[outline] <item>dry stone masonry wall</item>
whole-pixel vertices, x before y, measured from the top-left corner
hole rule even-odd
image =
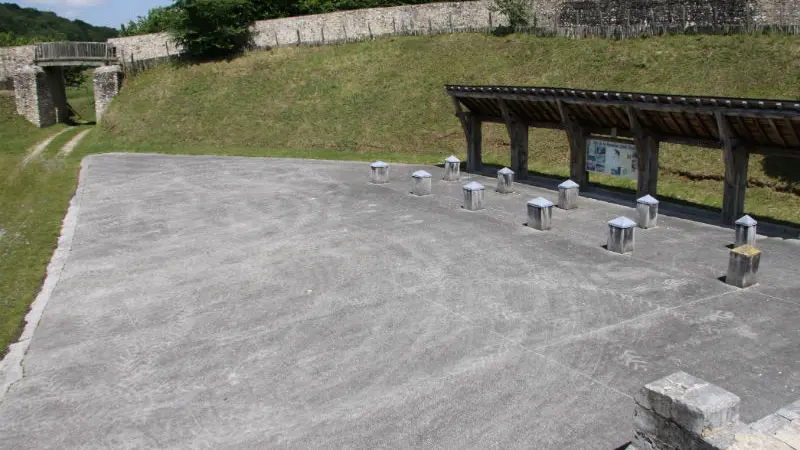
[[[368,39],[376,37],[406,34],[434,34],[452,32],[482,30],[505,23],[504,19],[499,13],[490,11],[491,2],[486,1],[441,3],[335,12],[326,14],[270,20],[257,22],[254,26],[255,45],[260,48],[265,48],[301,44],[323,44]]]
[[[105,112],[114,97],[118,94],[122,84],[123,73],[120,66],[113,65],[98,68],[94,72],[93,80],[95,97],[95,102],[96,122],[100,123]]]
[[[15,73],[24,67],[33,64],[34,58],[34,46],[18,46],[16,47],[0,47],[0,88],[11,89],[13,84],[12,81]]]
[[[507,24],[506,18],[494,9],[492,0],[438,3],[345,11],[316,15],[260,21],[253,25],[255,46],[259,48],[268,48],[295,45],[318,45],[368,39],[382,36],[416,34],[433,34],[472,31],[487,31]],[[800,0],[532,0],[533,25],[542,29],[563,30],[570,27],[641,26],[684,27],[755,26],[764,24],[800,27]],[[157,64],[176,56],[181,50],[166,33],[109,39],[109,43],[115,45],[125,71],[131,71]],[[8,87],[10,79],[19,68],[33,63],[33,46],[0,48],[0,87]]]

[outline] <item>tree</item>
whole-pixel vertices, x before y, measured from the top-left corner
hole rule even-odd
[[[172,33],[176,42],[184,47],[185,56],[194,60],[214,59],[231,57],[243,51],[251,43],[251,32],[249,26],[254,21],[255,13],[252,2],[248,0],[176,0],[173,6],[178,12]]]
[[[531,18],[531,10],[529,0],[494,0],[495,4],[493,10],[498,11],[505,15],[508,19],[510,28],[515,29],[528,26]]]
[[[9,34],[14,37],[39,39],[41,37],[57,37],[61,40],[102,42],[109,38],[117,36],[118,32],[113,28],[93,26],[80,20],[71,20],[57,16],[55,13],[29,8],[23,8],[13,3],[0,3],[0,32]],[[7,35],[4,42],[10,42]]]
[[[131,20],[127,26],[123,24],[120,28],[120,35],[125,36],[130,36],[171,31],[176,27],[180,12],[175,8],[171,6],[154,8],[149,10],[146,16],[139,16],[135,21]]]

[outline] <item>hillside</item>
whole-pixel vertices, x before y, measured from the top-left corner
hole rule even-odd
[[[59,16],[52,12],[38,10],[34,8],[24,8],[12,3],[0,3],[0,34],[6,35],[4,40],[18,39],[20,42],[8,42],[9,44],[16,43],[22,44],[40,38],[76,41],[96,41],[101,42],[118,35],[118,31],[112,28],[94,26],[80,20],[70,20]]]
[[[800,38],[783,36],[682,36],[624,41],[559,39],[524,36],[496,37],[477,34],[457,34],[434,37],[407,37],[338,46],[289,48],[254,53],[232,61],[177,67],[160,67],[130,80],[106,116],[103,126],[83,145],[86,151],[152,151],[178,153],[211,153],[436,162],[451,153],[464,156],[464,138],[442,85],[449,83],[540,85],[653,92],[800,99]],[[662,148],[660,196],[712,207],[721,206],[722,152],[664,144]],[[797,162],[754,156],[751,162],[747,210],[763,216],[800,223],[800,188]],[[568,148],[564,133],[537,129],[531,133],[531,171],[562,177],[568,175]],[[484,135],[487,162],[508,165],[508,138],[503,126],[488,125]],[[593,176],[592,181],[632,189],[632,181]]]

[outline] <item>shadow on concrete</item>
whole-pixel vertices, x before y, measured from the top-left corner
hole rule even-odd
[[[726,225],[721,222],[720,210],[684,200],[666,196],[658,196],[660,201],[659,210],[660,214],[732,229],[733,225]],[[580,196],[628,207],[635,207],[636,197],[635,191],[628,189],[590,184],[588,189],[581,190]],[[750,214],[759,221],[758,234],[766,236],[787,239],[800,239],[800,224]],[[529,177],[524,180],[515,180],[516,183],[557,191],[558,185],[565,180],[542,173],[529,170]],[[475,174],[483,176],[495,177],[498,170],[505,166],[484,163],[482,170]],[[466,174],[466,162],[461,163],[461,171]],[[437,164],[442,169],[444,164]]]

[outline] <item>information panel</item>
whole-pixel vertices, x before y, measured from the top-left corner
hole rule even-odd
[[[638,156],[635,145],[629,141],[608,140],[594,139],[587,139],[587,165],[586,170],[592,172],[601,173],[624,178],[637,179],[638,160]]]

